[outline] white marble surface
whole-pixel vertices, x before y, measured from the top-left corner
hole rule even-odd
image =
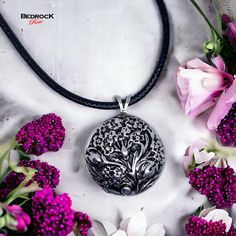
[[[134,197],[121,197],[105,193],[100,187],[95,184],[89,175],[84,160],[84,148],[91,131],[101,122],[117,113],[116,111],[103,111],[87,108],[71,102],[58,95],[41,82],[21,59],[1,31],[0,36],[0,137],[2,141],[13,135],[22,124],[43,113],[54,112],[62,116],[67,131],[65,145],[59,152],[46,154],[39,158],[55,165],[61,170],[61,181],[58,192],[68,192],[72,198],[74,208],[87,212],[93,219],[102,220],[108,219],[117,224],[122,217],[127,217],[143,207],[147,215],[149,224],[161,221],[166,227],[167,235],[183,236],[184,218],[205,202],[205,198],[191,190],[190,186],[181,169],[181,159],[185,149],[190,143],[199,137],[206,137],[208,134],[201,119],[193,122],[184,116],[179,103],[176,97],[173,76],[178,63],[191,58],[201,56],[201,45],[207,38],[207,31],[201,19],[191,6],[188,0],[165,0],[171,17],[172,42],[168,61],[161,79],[153,90],[144,100],[129,108],[129,113],[136,115],[145,120],[157,130],[162,138],[167,150],[167,163],[162,175],[155,185],[149,190],[142,194]],[[159,51],[161,35],[160,20],[153,0],[42,0],[5,0],[0,2],[0,9],[20,39],[31,54],[48,73],[57,81],[64,86],[79,94],[92,98],[104,100],[111,100],[113,95],[125,95],[136,92],[149,77]],[[41,25],[28,25],[28,21],[20,19],[20,13],[55,13],[55,20],[45,20]]]

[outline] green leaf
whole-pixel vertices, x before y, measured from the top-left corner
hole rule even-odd
[[[1,144],[0,145],[0,158],[7,153],[12,150],[15,149],[16,145],[17,147],[17,142],[15,138],[13,139],[12,139],[5,143]]]
[[[202,211],[204,210],[204,206],[200,206],[193,214],[195,216],[199,216]]]
[[[5,203],[10,204],[12,202],[21,195],[23,195],[23,194],[37,191],[39,187],[35,181],[33,181],[33,183],[26,187],[24,186],[31,180],[32,180],[36,172],[37,171],[31,168],[27,168],[28,172],[26,175],[25,179],[13,190],[8,194],[7,199]]]
[[[23,151],[19,148],[16,149],[16,150],[18,153],[21,161],[22,160],[30,160],[29,154],[28,156],[24,151]]]
[[[78,223],[74,223],[73,231],[75,235],[76,236],[81,236],[81,235],[78,229]]]
[[[11,150],[15,149],[15,148],[17,145],[17,141],[14,139],[11,140],[5,143],[0,145],[0,180],[2,180],[4,176],[5,173],[4,170],[3,164],[4,160],[5,160],[10,157],[10,154]]]

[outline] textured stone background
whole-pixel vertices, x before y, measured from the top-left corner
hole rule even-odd
[[[201,45],[207,38],[208,32],[202,20],[192,7],[188,0],[166,0],[171,22],[172,39],[169,57],[163,74],[157,85],[147,97],[136,105],[129,108],[128,112],[145,120],[156,129],[162,138],[167,150],[167,164],[160,179],[151,189],[140,195],[133,197],[121,197],[108,194],[95,184],[89,175],[84,160],[84,150],[91,132],[99,123],[116,114],[118,111],[101,111],[80,106],[65,99],[50,89],[38,79],[13,48],[1,31],[0,34],[0,139],[3,140],[15,134],[16,130],[25,122],[44,113],[54,112],[62,116],[67,132],[65,145],[59,152],[46,154],[39,158],[53,164],[61,170],[61,183],[57,191],[69,193],[73,201],[74,208],[87,212],[93,219],[102,220],[109,220],[117,224],[121,218],[126,217],[143,208],[147,215],[149,224],[160,222],[165,224],[167,231],[167,235],[182,236],[185,217],[195,211],[197,207],[205,202],[205,198],[191,190],[190,186],[181,169],[181,159],[186,147],[199,137],[208,137],[204,122],[204,117],[193,122],[184,116],[179,103],[176,97],[173,77],[178,64],[195,57],[202,57]],[[133,93],[139,89],[148,78],[152,70],[160,48],[161,33],[160,20],[154,0],[66,0],[36,0],[5,0],[0,2],[1,11],[27,49],[36,60],[54,79],[67,88],[79,94],[93,99],[110,100],[117,94],[123,96]],[[20,19],[20,13],[54,13],[55,20],[45,20],[41,25],[29,25],[27,20]],[[201,1],[206,4],[205,8],[210,16],[213,10],[207,7],[208,1]]]

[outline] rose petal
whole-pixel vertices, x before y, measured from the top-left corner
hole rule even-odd
[[[198,58],[194,58],[196,59],[193,59],[187,62],[187,68],[192,69],[199,69],[205,71],[215,71],[217,70],[213,67],[204,62]]]
[[[149,227],[145,235],[146,236],[164,236],[165,234],[165,230],[163,224],[159,223],[155,224]]]
[[[184,66],[180,66],[177,71],[175,79],[176,79],[176,87],[177,93],[181,103],[186,115],[194,118],[215,104],[216,101],[222,92],[232,84],[233,80],[233,76],[224,71],[225,67],[224,61],[221,57],[217,57],[212,60],[216,65],[216,67],[209,65],[197,58],[189,61]]]
[[[202,71],[198,69],[186,69],[180,67],[176,77],[177,89],[179,97],[186,115],[188,115],[193,118],[195,117],[215,104],[214,98],[215,98],[217,92],[222,91],[224,87],[223,86],[223,77],[219,71],[214,73],[210,73]]]
[[[213,58],[213,60],[212,60],[215,65],[216,65],[217,69],[221,71],[225,71],[226,67],[223,59],[221,56],[216,56],[218,57]]]
[[[219,125],[221,121],[228,113],[232,106],[236,101],[236,78],[233,83],[220,97],[216,105],[209,118],[207,123],[208,129],[212,130],[217,128]]]
[[[147,226],[147,222],[146,217],[143,211],[140,211],[137,213],[132,217],[131,218],[128,224],[127,231],[128,236],[144,236],[146,231]]]

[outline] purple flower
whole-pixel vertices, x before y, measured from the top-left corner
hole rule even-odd
[[[65,236],[69,234],[73,230],[74,212],[71,208],[71,199],[66,193],[54,196],[52,188],[44,188],[43,190],[36,192],[32,199],[32,226],[34,234],[32,235],[43,236]]]
[[[76,226],[81,235],[82,236],[87,236],[88,231],[92,226],[92,222],[87,214],[80,212],[75,212],[74,216],[74,220],[76,224]]]
[[[20,166],[29,167],[37,170],[37,171],[33,179],[37,182],[39,186],[43,188],[43,187],[48,186],[52,188],[56,188],[59,183],[60,172],[57,168],[51,165],[50,165],[46,162],[42,162],[38,160],[28,161],[30,160],[24,160],[20,162],[19,162],[18,166]],[[12,171],[8,174],[4,180],[4,181],[1,186],[0,193],[0,198],[3,199],[25,179],[25,175],[21,173],[17,173]]]
[[[229,44],[232,48],[235,53],[236,51],[236,27],[232,21],[232,20],[229,16],[225,15],[222,16],[222,21],[224,25],[225,31],[224,29],[223,34],[225,38],[229,43]]]
[[[222,94],[217,103],[217,104],[209,118],[208,123],[208,128],[211,130],[216,130],[217,135],[219,140],[220,140],[223,145],[227,145],[236,146],[236,91],[236,80],[234,80],[234,81],[230,88],[229,88]]]
[[[15,226],[17,231],[20,232],[24,232],[28,229],[27,228],[31,221],[29,215],[23,211],[21,207],[17,205],[12,205],[10,206],[6,206],[6,211],[14,218],[14,222],[12,226],[14,225]]]
[[[230,229],[227,233],[226,230],[226,224],[222,222],[222,220],[214,222],[212,221],[208,221],[201,217],[196,216],[191,216],[188,220],[188,222],[185,226],[187,234],[187,235],[192,236],[234,236],[236,235],[236,231],[232,225]]]
[[[39,156],[46,152],[51,151],[55,152],[59,150],[62,146],[64,142],[65,136],[65,128],[64,128],[60,117],[52,113],[44,115],[39,119],[31,122],[25,125],[20,129],[16,135],[16,139],[21,146],[23,151],[28,154],[33,154]]]
[[[223,145],[232,146],[236,147],[236,103],[234,103],[228,114],[221,120],[221,122],[217,128],[216,132],[217,134],[217,136]]]
[[[214,166],[206,166],[202,168],[196,168],[189,173],[189,182],[192,186],[192,187],[198,191],[202,194],[207,196],[208,200],[219,208],[231,207],[236,201],[236,178],[234,170],[230,167],[224,168],[218,168]]]

